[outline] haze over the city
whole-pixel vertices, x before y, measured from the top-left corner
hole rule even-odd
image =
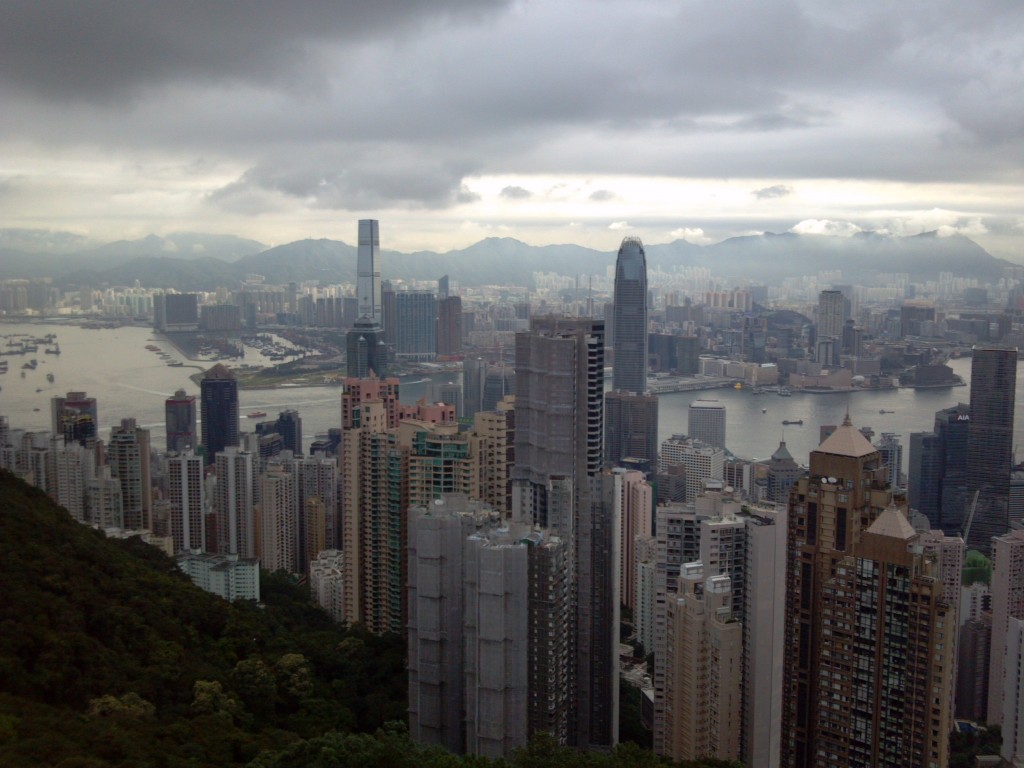
[[[386,219],[388,247],[406,250],[460,248],[488,235],[512,236],[533,243],[571,242],[611,250],[626,233],[654,243],[683,238],[698,244],[759,231],[911,234],[932,230],[969,235],[995,255],[1024,261],[1024,172],[1024,106],[1019,87],[1024,58],[1024,6],[1018,3],[654,2],[444,2],[321,3],[4,3],[0,17],[0,227],[72,232],[91,243],[185,230],[236,234],[274,245],[305,237],[348,239],[359,217]]]

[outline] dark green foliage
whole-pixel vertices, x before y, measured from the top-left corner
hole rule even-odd
[[[980,755],[998,755],[1002,743],[1001,730],[999,725],[980,728],[976,733],[965,733],[955,730],[950,736],[950,768],[973,768],[976,762],[975,758]]]
[[[632,743],[648,749],[653,746],[653,733],[644,726],[642,720],[642,694],[641,689],[620,680],[619,711],[619,739],[621,743]]]
[[[205,766],[244,765],[263,752],[333,731],[372,730],[405,716],[406,679],[403,640],[340,628],[283,574],[263,575],[264,606],[228,603],[195,587],[166,555],[138,540],[114,541],[74,521],[43,494],[4,473],[0,474],[0,766]]]

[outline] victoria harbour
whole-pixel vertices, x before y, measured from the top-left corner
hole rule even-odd
[[[13,426],[31,430],[50,429],[49,398],[71,391],[85,391],[98,398],[101,436],[127,416],[135,417],[141,427],[151,430],[156,445],[164,436],[164,400],[180,387],[195,395],[199,389],[190,376],[211,366],[212,362],[188,360],[180,367],[170,367],[144,347],[151,343],[173,352],[171,343],[148,328],[131,326],[109,329],[89,329],[61,323],[0,324],[0,333],[57,334],[62,355],[36,354],[39,366],[20,377],[21,357],[11,357],[10,372],[0,378],[0,412],[8,416]],[[906,466],[910,432],[931,431],[935,411],[970,400],[970,357],[951,360],[953,371],[964,378],[968,386],[932,389],[907,388],[819,394],[798,393],[786,398],[771,392],[755,395],[748,389],[721,388],[659,395],[659,441],[687,432],[688,405],[696,399],[717,399],[727,407],[727,449],[743,459],[767,459],[784,439],[794,457],[803,462],[820,441],[819,426],[840,424],[848,411],[857,428],[870,427],[878,438],[883,432],[899,435],[905,448],[904,462]],[[273,419],[277,410],[297,409],[302,417],[306,444],[339,422],[340,387],[297,387],[241,390],[240,409],[245,430],[247,412],[264,411]],[[430,395],[431,385],[460,380],[457,373],[406,376],[400,383],[401,401],[410,404]],[[1024,418],[1015,418],[1015,446],[1024,443]],[[1017,377],[1017,413],[1024,402],[1024,376]],[[247,347],[247,364],[270,364]]]

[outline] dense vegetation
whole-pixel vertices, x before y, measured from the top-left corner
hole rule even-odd
[[[266,749],[275,749],[334,730],[372,731],[389,721],[404,719],[406,690],[404,644],[399,637],[378,637],[338,627],[285,578],[273,576],[263,582],[264,607],[228,603],[193,586],[168,557],[138,540],[113,541],[75,522],[39,492],[2,473],[0,483],[0,763],[5,766],[95,766],[120,765],[189,766],[246,764]]]
[[[490,766],[510,768],[645,768],[670,764],[633,744],[624,744],[611,755],[583,755],[539,739],[506,763],[463,757],[413,744],[405,732],[406,685],[404,644],[400,637],[378,637],[336,625],[284,576],[265,576],[262,586],[264,605],[230,604],[193,586],[168,557],[138,540],[114,541],[74,521],[43,494],[0,471],[0,765],[65,768],[251,766],[255,768],[333,768],[344,766]],[[694,768],[731,765],[710,761],[682,765]]]

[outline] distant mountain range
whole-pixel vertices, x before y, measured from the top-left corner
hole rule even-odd
[[[324,283],[355,282],[356,248],[341,241],[306,239],[270,248],[258,242],[232,236],[183,233],[81,248],[76,236],[60,233],[33,237],[30,230],[0,230],[0,279],[51,277],[62,287],[131,285],[138,281],[144,286],[196,291],[235,286],[249,274],[263,275],[268,283],[317,280]],[[881,273],[907,273],[912,281],[935,280],[942,271],[987,282],[997,280],[1011,263],[994,257],[971,239],[958,235],[943,237],[933,232],[907,237],[863,233],[850,237],[770,233],[733,238],[705,247],[683,241],[645,246],[649,268],[670,272],[681,267],[705,267],[725,282],[774,284],[785,278],[841,270],[843,282],[870,283]],[[512,285],[532,287],[534,271],[584,276],[604,273],[615,261],[615,251],[599,251],[572,244],[533,246],[511,238],[488,238],[466,248],[443,253],[383,251],[381,271],[385,279],[428,280],[447,274],[463,286]]]

